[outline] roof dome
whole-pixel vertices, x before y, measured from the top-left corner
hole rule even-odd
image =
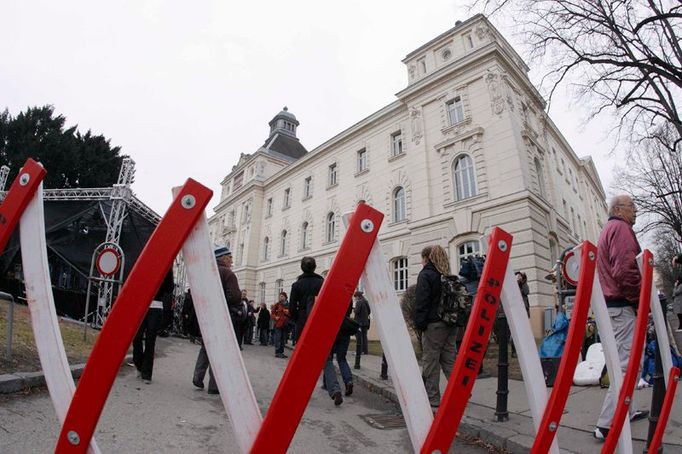
[[[282,111],[281,111],[271,120],[269,124],[272,126],[275,121],[279,119],[284,119],[290,121],[296,125],[298,126],[299,123],[294,115],[288,111],[288,107],[284,106]]]

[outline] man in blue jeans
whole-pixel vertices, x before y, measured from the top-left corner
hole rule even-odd
[[[351,333],[343,332],[343,326],[336,338],[329,356],[325,364],[323,372],[324,380],[324,384],[330,396],[334,401],[335,405],[339,406],[343,401],[339,384],[333,364],[333,358],[335,354],[345,388],[345,395],[350,396],[353,391],[353,387],[352,374],[348,363],[346,357],[349,345]],[[349,305],[346,316],[350,315],[352,307],[352,301]]]
[[[287,301],[287,295],[284,291],[280,292],[278,302],[272,307],[272,317],[274,321],[274,335],[275,357],[280,358],[288,358],[284,353],[284,348],[286,332],[286,327],[289,320],[289,311]]]

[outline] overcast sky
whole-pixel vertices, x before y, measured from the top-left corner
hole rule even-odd
[[[104,135],[136,161],[136,181],[132,188],[139,198],[162,215],[171,201],[170,188],[192,177],[215,191],[208,214],[219,200],[220,182],[243,153],[253,153],[268,136],[268,121],[286,105],[301,123],[297,135],[309,150],[396,99],[394,94],[407,85],[407,73],[401,61],[406,54],[468,17],[460,2],[433,0],[419,3],[401,0],[327,2],[313,1],[280,2],[268,1],[234,2],[207,1],[201,2],[147,0],[102,2],[82,1],[26,1],[5,2],[0,12],[0,107],[15,115],[29,106],[53,105],[57,113],[65,116],[68,124]],[[612,178],[607,153],[611,146],[602,140],[609,122],[593,122],[586,128],[581,127],[585,114],[561,92],[550,115],[579,156],[593,155],[606,190]],[[523,55],[510,29],[499,28]],[[533,70],[532,78],[536,83],[542,68]]]

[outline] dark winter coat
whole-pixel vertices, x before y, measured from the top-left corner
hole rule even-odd
[[[415,326],[421,331],[425,331],[429,323],[441,321],[437,314],[438,306],[440,302],[441,292],[441,274],[429,260],[420,272],[417,279],[416,290],[415,313]]]
[[[291,316],[295,321],[301,317],[307,317],[308,313],[311,308],[315,297],[318,295],[324,281],[323,277],[315,273],[303,273],[298,277],[297,281],[293,283],[290,294],[289,303],[289,307]]]
[[[266,308],[260,307],[258,313],[257,327],[260,329],[269,329],[270,317],[270,313]]]
[[[233,271],[230,268],[219,263],[218,268],[221,283],[231,317],[239,319],[245,317],[245,313],[243,313],[241,302],[241,291],[239,287],[237,278]]]
[[[368,328],[370,324],[369,317],[371,310],[368,302],[366,298],[362,297],[356,301],[355,308],[354,319],[360,326],[364,328]]]

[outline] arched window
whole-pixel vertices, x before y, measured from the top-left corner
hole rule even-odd
[[[471,256],[476,256],[481,255],[481,248],[480,241],[476,240],[472,240],[463,242],[459,245],[457,250],[458,254],[458,263],[459,265],[458,270],[464,260]]]
[[[286,255],[287,249],[287,230],[282,230],[281,234],[280,245],[280,256],[282,256]]]
[[[269,260],[269,237],[266,236],[264,239],[263,246],[263,260],[265,261]]]
[[[399,222],[405,220],[406,216],[405,197],[405,191],[403,187],[399,186],[393,192],[393,222]]]
[[[544,176],[542,165],[539,159],[536,157],[534,161],[535,168],[538,181],[538,186],[539,194],[544,198],[546,198],[546,192]]]
[[[259,285],[259,294],[258,303],[265,303],[266,285],[266,283],[264,282],[260,282]]]
[[[407,257],[397,257],[392,262],[392,268],[394,283],[394,289],[397,291],[405,291],[408,286],[408,261]]]
[[[331,242],[335,241],[335,226],[336,228],[335,219],[335,215],[333,212],[329,212],[326,218],[326,242]]]
[[[304,222],[302,226],[301,233],[301,249],[307,249],[310,247],[309,240],[309,224],[308,222]]]
[[[456,159],[453,166],[455,193],[456,200],[463,200],[472,197],[476,195],[475,174],[475,170],[473,161],[471,157],[467,155],[463,155]]]
[[[557,242],[554,238],[550,237],[549,240],[550,264],[550,268],[554,266],[556,263],[558,256],[558,247]]]

